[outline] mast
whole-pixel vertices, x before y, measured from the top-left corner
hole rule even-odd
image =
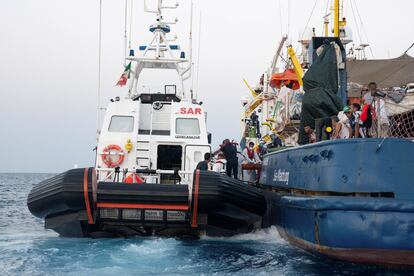
[[[329,15],[330,14],[324,16],[324,36],[327,37],[329,36]]]
[[[340,0],[334,0],[334,37],[339,37],[340,35],[339,29],[340,25],[339,19],[340,17]]]
[[[190,31],[189,44],[190,58],[186,58],[185,52],[181,50],[181,46],[170,44],[170,42],[175,41],[177,37],[176,35],[173,39],[168,39],[167,36],[171,30],[170,26],[177,23],[178,19],[169,22],[164,20],[163,14],[163,10],[168,9],[175,9],[179,6],[177,2],[175,5],[165,5],[162,0],[157,0],[157,8],[153,9],[149,9],[147,5],[147,0],[144,0],[144,11],[148,13],[152,13],[156,15],[156,21],[150,26],[149,31],[153,34],[153,38],[148,44],[139,46],[139,50],[143,53],[138,57],[133,56],[129,56],[125,59],[135,63],[133,68],[133,79],[130,83],[129,92],[129,97],[131,98],[138,94],[138,80],[143,69],[172,69],[176,71],[180,79],[182,89],[180,97],[184,99],[189,99],[190,94],[185,94],[184,81],[191,77],[192,59],[192,23],[190,23]],[[179,55],[174,54],[179,50]],[[191,9],[193,9],[193,5],[191,2]],[[192,10],[191,12],[191,22],[192,20]]]

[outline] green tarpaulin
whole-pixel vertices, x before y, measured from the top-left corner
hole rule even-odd
[[[323,46],[324,48],[322,52],[314,61],[309,69],[304,76],[303,80],[305,93],[303,98],[301,116],[301,120],[298,143],[301,144],[305,144],[309,142],[308,137],[304,131],[304,126],[309,126],[313,129],[315,129],[315,119],[329,117],[337,114],[342,108],[342,99],[337,95],[338,91],[338,73],[336,53],[334,44],[328,44]]]

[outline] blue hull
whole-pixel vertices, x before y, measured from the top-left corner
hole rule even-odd
[[[289,149],[270,154],[265,157],[261,178],[261,183],[268,191],[269,202],[272,216],[271,223],[277,225],[281,236],[294,244],[307,250],[342,260],[373,264],[398,265],[414,265],[414,142],[400,139],[353,139],[347,140],[328,141],[296,148]]]

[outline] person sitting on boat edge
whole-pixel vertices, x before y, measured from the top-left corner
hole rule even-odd
[[[224,155],[221,151],[218,155],[216,160],[213,166],[212,171],[223,174],[224,173],[226,173],[226,160]]]
[[[205,153],[204,156],[204,160],[199,162],[197,165],[196,169],[200,170],[204,170],[205,171],[209,170],[209,163],[211,159],[211,154],[209,153]]]
[[[309,126],[305,126],[304,128],[304,132],[308,135],[309,143],[309,144],[317,142],[316,141],[316,135],[314,130]]]
[[[336,135],[337,125],[339,122],[339,120],[337,116],[331,116],[331,126],[332,126],[330,139],[335,139]]]
[[[229,139],[225,139],[220,147],[220,149],[213,153],[215,154],[221,151],[224,155],[226,159],[226,171],[227,175],[231,177],[232,176],[236,179],[238,179],[238,163],[237,150],[236,146],[232,143],[231,143]]]
[[[338,116],[338,121],[335,126],[335,134],[333,138],[334,139],[347,139],[352,137],[352,130],[350,122],[350,118],[352,117],[352,112],[349,106],[345,106],[342,111],[339,112],[337,118]]]

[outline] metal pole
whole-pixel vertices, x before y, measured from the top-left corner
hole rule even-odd
[[[198,39],[197,62],[196,81],[195,99],[199,98],[198,97],[199,79],[200,58],[201,42],[201,34],[202,18],[202,14],[200,10],[199,24]]]
[[[339,0],[334,0],[334,37],[339,37],[339,12],[340,14]]]
[[[191,66],[190,75],[192,79],[191,82],[191,87],[190,91],[194,91],[193,88],[193,76],[192,55],[192,36],[193,18],[193,1],[191,1],[190,21],[190,25],[189,40],[189,66]],[[190,100],[193,100],[193,97],[191,92],[191,95],[192,99]]]
[[[98,78],[97,97],[97,140],[98,140],[100,132],[99,126],[100,122],[100,96],[101,76],[101,44],[102,38],[101,40],[102,34],[102,0],[99,0],[99,29],[98,48]]]
[[[128,0],[125,0],[125,6],[124,23],[124,66],[126,66],[126,59],[125,59],[127,55],[127,19],[128,3],[127,5]]]

